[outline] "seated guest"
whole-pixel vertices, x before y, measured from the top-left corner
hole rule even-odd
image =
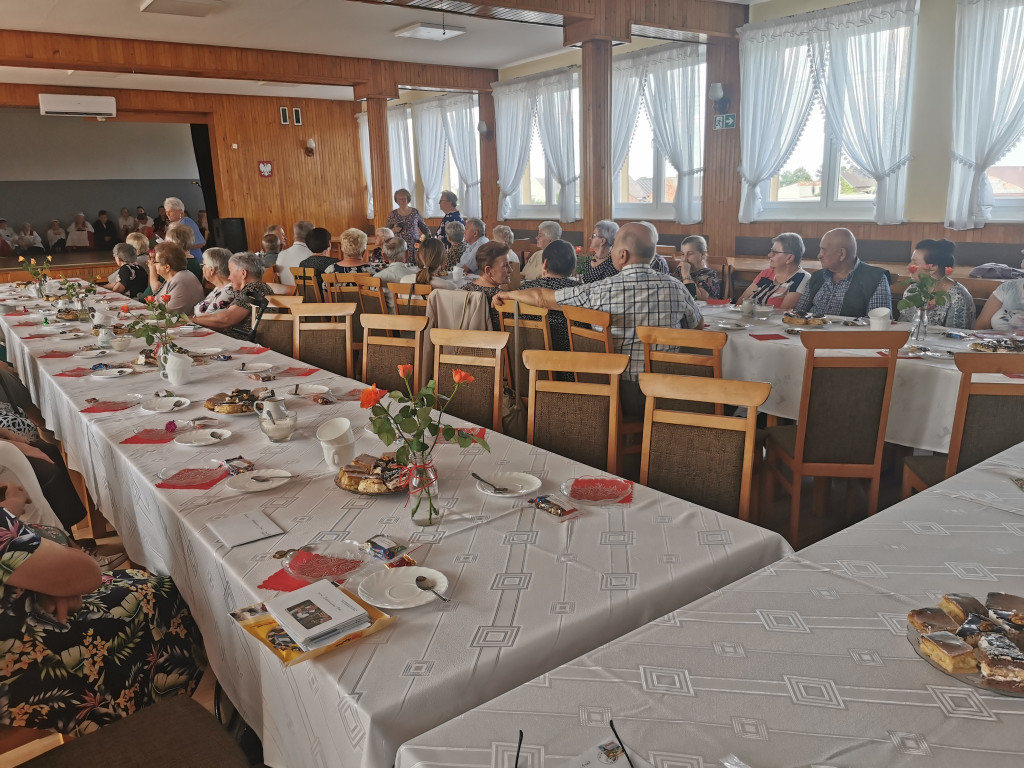
[[[515,238],[514,234],[511,228],[506,225],[499,225],[494,227],[493,232],[493,239],[507,247],[508,251],[507,255],[509,263],[520,264],[520,259],[512,248]]]
[[[722,285],[718,271],[707,266],[707,244],[703,237],[697,236],[688,236],[680,243],[679,252],[681,258],[678,275],[684,286],[697,300],[722,299]]]
[[[795,310],[821,315],[836,315],[852,317],[863,317],[872,309],[884,307],[891,311],[891,296],[888,272],[860,261],[857,256],[857,242],[852,232],[844,228],[830,230],[821,238],[819,256],[822,268],[813,274],[809,280],[807,289],[797,303]]]
[[[974,325],[975,330],[985,330],[990,329],[1002,331],[1013,330],[1024,328],[1024,278],[1004,281],[991,294],[981,311]],[[1024,270],[1024,259],[1020,266]]]
[[[511,277],[511,271],[507,259],[507,249],[504,245],[494,242],[488,242],[479,248],[476,255],[478,277],[475,281],[469,282],[462,286],[463,290],[474,291],[484,293],[490,303],[501,290],[501,286],[507,284]],[[500,324],[497,311],[492,304],[490,310],[491,330],[500,330]]]
[[[330,271],[338,265],[338,260],[330,256],[331,236],[330,232],[325,228],[315,227],[307,234],[305,242],[312,254],[300,262],[298,266],[304,269],[314,269],[316,273],[315,278],[319,282],[324,271]],[[365,241],[365,233],[363,236]]]
[[[589,248],[592,254],[586,266],[580,275],[581,283],[591,283],[599,281],[616,274],[617,271],[611,259],[611,249],[619,227],[613,220],[603,220],[596,223],[590,241]]]
[[[116,243],[120,241],[120,234],[117,226],[108,216],[106,210],[99,210],[98,219],[93,223],[95,248],[99,250],[111,251]]]
[[[140,232],[130,233],[127,239],[126,243],[132,246],[136,254],[136,263],[144,266],[148,260],[150,248],[150,240],[146,235]]]
[[[407,276],[415,276],[419,271],[419,267],[405,263],[404,258],[407,251],[407,246],[403,238],[392,237],[385,241],[381,247],[382,253],[388,265],[374,275],[382,281],[382,288],[389,311],[395,312],[394,299],[387,284],[400,282]]]
[[[772,247],[769,253],[769,266],[757,275],[736,302],[740,304],[748,298],[753,299],[756,304],[776,307],[786,310],[793,309],[806,290],[810,280],[810,274],[800,266],[805,249],[801,235],[794,233],[783,233],[772,239]]]
[[[468,273],[477,274],[477,250],[490,241],[486,236],[486,224],[479,218],[471,217],[464,222],[466,246],[460,258],[459,264]]]
[[[531,254],[521,269],[521,278],[525,281],[538,279],[541,275],[543,250],[553,241],[562,237],[562,227],[555,221],[543,221],[538,226],[536,241],[538,250]]]
[[[611,315],[611,331],[617,352],[629,355],[630,362],[620,381],[620,396],[624,413],[631,417],[643,416],[644,400],[638,384],[638,376],[644,369],[643,345],[635,333],[638,326],[650,326],[670,328],[700,328],[702,324],[701,314],[692,297],[675,278],[657,273],[650,266],[656,250],[649,228],[639,223],[627,223],[620,228],[615,238],[611,258],[618,271],[616,275],[598,282],[563,288],[556,291],[541,287],[498,293],[492,302],[515,300],[550,309],[558,309],[560,305],[576,306],[607,312]]]
[[[280,241],[277,235],[273,233],[268,233],[263,236],[261,243],[262,249],[259,255],[264,269],[276,265],[280,251]]]
[[[149,275],[149,289],[156,295],[170,297],[165,301],[170,311],[187,313],[192,311],[195,305],[203,299],[205,292],[199,279],[187,269],[187,252],[177,243],[169,239],[157,245],[153,257],[148,261]]]
[[[52,219],[46,232],[47,247],[50,253],[54,254],[63,252],[65,249],[67,234],[65,230],[60,226],[59,220]]]
[[[272,234],[278,237],[279,245],[279,252],[285,250],[287,247],[287,237],[283,226],[279,224],[275,224],[267,227],[264,234]],[[313,228],[311,224],[309,228]]]
[[[452,190],[443,190],[440,195],[439,206],[443,213],[442,219],[438,227],[436,235],[442,242],[443,247],[447,250],[450,247],[451,243],[447,237],[447,231],[446,227],[448,223],[453,222],[465,223],[458,208],[458,197]]]
[[[121,240],[125,241],[128,234],[137,230],[139,225],[135,217],[131,215],[128,208],[124,207],[120,211],[118,222],[121,234]]]
[[[445,225],[447,238],[450,243],[446,251],[446,271],[450,272],[452,268],[459,266],[461,262],[466,249],[465,236],[466,229],[464,223],[457,221],[452,221]]]
[[[437,275],[445,265],[444,247],[439,239],[431,237],[424,240],[417,251],[417,258],[421,266],[415,273],[403,276],[398,282],[409,284],[431,285],[435,289],[443,289],[452,290],[456,289],[456,284]]]
[[[82,250],[89,250],[93,248],[93,240],[92,236],[94,232],[93,226],[86,221],[83,213],[79,213],[75,215],[73,222],[69,225],[66,242],[66,247],[68,251]]]
[[[955,263],[954,259],[955,243],[943,238],[939,240],[925,239],[916,244],[910,260],[911,281],[916,282],[922,274],[928,274],[937,281],[932,291],[943,290],[947,291],[946,304],[936,305],[933,301],[926,309],[928,321],[933,326],[970,329],[974,325],[976,310],[973,298],[966,288],[954,280],[951,276]],[[914,321],[916,314],[916,307],[909,307],[900,311],[899,320],[907,322]],[[904,291],[904,299],[912,292],[913,284]]]
[[[131,298],[137,298],[146,290],[149,281],[147,269],[137,263],[137,254],[134,247],[127,243],[118,243],[113,250],[113,258],[117,266],[116,279],[108,282],[108,287],[111,291],[124,294]]]
[[[30,222],[25,221],[22,226],[16,237],[14,250],[16,254],[33,255],[39,255],[45,253],[41,237],[34,229]]]
[[[166,228],[170,223],[170,222],[163,204],[158,209],[157,215],[154,219],[154,233],[155,237],[163,238],[166,232]]]
[[[143,206],[137,206],[136,213],[136,231],[141,233],[150,239],[153,236],[155,223],[152,218],[147,215]]]
[[[166,241],[176,242],[187,254],[186,268],[202,282],[202,271],[200,263],[193,255],[197,249],[193,247],[195,242],[193,231],[190,227],[180,222],[173,222],[167,226],[165,233]]]
[[[381,268],[389,263],[385,256],[383,248],[384,244],[389,240],[395,237],[394,233],[387,227],[379,227],[375,229],[375,239],[376,243],[369,257],[369,262]]]
[[[201,635],[185,602],[169,577],[152,576],[139,570],[123,570],[102,574],[96,562],[85,553],[52,539],[60,538],[59,532],[46,531],[47,537],[19,519],[29,499],[20,485],[6,484],[0,514],[0,644],[3,648],[4,694],[0,699],[0,722],[36,729],[81,734],[116,721],[163,698],[195,691],[206,665]]]
[[[312,254],[305,241],[309,232],[314,229],[314,225],[311,221],[301,220],[293,224],[293,241],[292,245],[280,251],[275,267],[279,282],[284,285],[294,285],[294,278],[290,270]]]
[[[368,239],[366,233],[356,228],[349,228],[341,234],[341,248],[343,255],[343,259],[335,261],[324,270],[325,273],[357,273],[372,274],[376,271],[374,265],[365,262],[365,255]]]
[[[553,240],[544,250],[542,256],[542,276],[538,279],[524,282],[520,288],[526,289],[535,288],[543,288],[555,291],[563,288],[574,287],[581,283],[573,277],[576,266],[576,256],[574,247],[565,240]],[[553,350],[570,351],[570,344],[567,323],[563,313],[551,310],[548,315],[548,321]]]
[[[214,286],[213,290],[200,302],[195,305],[193,314],[198,315],[207,314],[225,309],[232,304],[234,297],[234,291],[229,278],[229,260],[232,255],[228,249],[215,247],[205,250],[202,267],[204,280]]]
[[[251,332],[252,307],[265,301],[265,297],[273,294],[272,289],[261,281],[262,269],[255,253],[241,252],[233,255],[229,260],[229,279],[235,294],[231,305],[219,311],[191,317],[193,322],[237,338],[247,339]]]
[[[13,247],[13,244],[17,236],[17,234],[13,228],[11,228],[5,219],[0,218],[0,239]]]

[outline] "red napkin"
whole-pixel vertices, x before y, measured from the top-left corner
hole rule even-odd
[[[486,428],[479,427],[481,428],[456,428],[459,432],[482,439],[486,439]],[[450,441],[445,440],[443,434],[438,436],[438,443],[452,443],[457,444],[457,435]]]
[[[1013,373],[1009,374],[1005,374],[1003,375],[1009,378],[1020,379],[1024,378],[1024,374],[1016,374]]]
[[[200,338],[208,336],[213,335],[214,331],[195,331],[195,332],[175,334],[175,337],[180,338]]]
[[[610,477],[608,478],[577,478],[573,480],[571,487],[571,497],[580,501],[610,501],[618,496],[628,488],[628,494],[616,503],[627,504],[633,502],[633,481]]]
[[[712,299],[710,298],[705,301],[708,306],[719,306],[724,305],[731,304],[731,300],[727,299]]]
[[[750,337],[759,340],[763,341],[774,340],[786,340],[787,337],[785,335],[772,333],[770,334],[750,334]]]
[[[283,370],[277,374],[277,378],[296,377],[303,377],[308,376],[318,371],[320,369],[309,367],[293,366]]]
[[[17,310],[13,312],[3,315],[6,317],[17,317],[27,315],[28,313],[27,308],[22,310]]]
[[[12,327],[34,327],[42,324],[37,321],[26,321],[24,322],[15,323]]]
[[[121,441],[121,444],[163,444],[172,441],[175,437],[174,433],[170,433],[163,429],[145,429],[140,431],[131,437]]]
[[[232,354],[261,354],[270,350],[269,348],[260,346],[249,346],[245,347],[241,347]]]
[[[362,563],[350,560],[339,565],[338,558],[328,557],[315,553],[299,551],[294,554],[291,561],[293,565],[307,567],[313,578],[322,578],[327,577],[336,583],[343,583],[344,576],[336,577],[340,569],[344,573],[358,567]],[[282,568],[270,576],[262,583],[257,588],[290,592],[308,585],[310,582],[292,575]]]
[[[363,388],[354,388],[339,396],[337,399],[343,402],[356,402],[360,401]]]
[[[42,359],[65,358],[72,356],[73,352],[67,351],[51,350],[51,351],[39,356],[41,360]]]
[[[307,581],[300,579],[289,574],[284,569],[280,569],[257,586],[260,589],[290,592],[309,585]]]
[[[184,469],[177,472],[165,481],[157,483],[156,487],[164,489],[185,489],[206,490],[211,488],[230,474],[226,469],[219,468],[215,469]]]
[[[100,401],[80,411],[82,413],[106,413],[122,411],[132,407],[138,403],[134,402],[111,401]]]
[[[78,378],[86,376],[92,373],[92,369],[85,367],[77,367],[55,374],[57,377],[67,377]]]
[[[33,333],[19,338],[24,341],[32,340],[36,340],[50,337],[50,334],[41,334]]]

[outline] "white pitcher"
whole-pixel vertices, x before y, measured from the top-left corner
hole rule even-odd
[[[191,368],[195,364],[190,356],[167,350],[161,352],[161,361],[164,367],[160,374],[163,379],[176,386],[187,384],[190,379]]]
[[[275,420],[285,419],[288,413],[284,398],[278,397],[268,397],[254,403],[253,408],[261,418],[272,418]]]
[[[334,471],[351,462],[355,455],[355,444],[356,438],[351,426],[351,422],[346,417],[336,417],[326,422],[320,426],[316,433],[316,437],[321,443],[325,460],[329,467]]]

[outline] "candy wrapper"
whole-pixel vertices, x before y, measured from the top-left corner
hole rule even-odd
[[[222,463],[225,469],[233,476],[254,470],[254,463],[240,456],[225,460]]]
[[[585,511],[566,496],[558,494],[546,494],[528,500],[530,504],[540,511],[545,512],[557,518],[561,522],[576,518]]]
[[[277,378],[274,374],[267,372],[256,372],[248,375],[249,379],[259,382],[265,382],[274,380]]]

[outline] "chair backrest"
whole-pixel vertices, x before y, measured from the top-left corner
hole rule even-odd
[[[530,375],[522,360],[523,351],[533,349],[552,350],[551,334],[548,319],[549,310],[519,302],[519,348],[518,352],[519,378],[521,390],[525,385]],[[510,384],[514,384],[514,376],[515,336],[515,302],[503,302],[497,309],[501,331],[506,332],[510,335],[510,342],[506,349],[506,369],[510,378]]]
[[[909,333],[905,331],[806,331],[799,337],[807,351],[805,362],[794,458],[806,464],[844,464],[880,466],[898,350],[908,341]],[[834,356],[816,355],[818,351],[848,350],[884,350],[886,354],[861,356]],[[814,469],[804,469],[807,474],[814,475]]]
[[[638,338],[644,343],[644,372],[691,376],[721,378],[722,351],[728,339],[727,333],[714,331],[640,326],[636,329]],[[708,401],[689,403],[679,398],[659,405],[660,407],[672,410],[724,413],[723,404],[711,405]]]
[[[530,255],[537,250],[536,244],[530,239],[526,238],[524,239],[514,239],[512,246],[512,250],[521,258],[521,263],[525,263],[525,259],[529,258]]]
[[[385,314],[389,313],[385,295],[383,291],[383,284],[381,279],[368,274],[356,273],[351,276],[358,287],[361,308],[361,312]]]
[[[305,300],[303,296],[291,295],[275,295],[271,296],[266,296],[268,309],[290,311],[292,308],[302,304]]]
[[[609,313],[585,308],[565,306],[560,308],[566,320],[571,350],[578,352],[613,353],[615,349],[611,331],[611,317]],[[601,378],[584,373],[576,374],[576,381],[593,381],[600,384]]]
[[[362,376],[365,383],[376,384],[378,388],[405,391],[405,385],[397,369],[399,365],[410,364],[414,366],[411,381],[414,393],[419,387],[422,373],[421,356],[423,332],[427,324],[427,318],[422,316],[400,316],[376,313],[362,313],[361,318],[363,330]],[[390,335],[391,331],[399,331],[401,335],[397,336]]]
[[[338,303],[303,304],[292,308],[294,357],[308,364],[348,377],[352,377],[353,359],[353,328],[352,317],[358,305],[354,302]]]
[[[517,290],[521,284],[521,264],[519,263],[509,262],[510,272],[510,278],[507,284],[506,284],[501,287],[505,290]]]
[[[356,303],[356,312],[352,315],[353,329],[353,348],[361,351],[363,332],[359,319],[364,310],[363,303],[363,298],[360,292],[361,280],[362,275],[357,273],[324,273],[322,276],[325,295],[325,301],[335,303]],[[378,309],[370,309],[369,312],[378,312]],[[385,306],[384,313],[388,311]]]
[[[266,283],[275,296],[293,296],[297,294],[297,288],[293,285],[286,285],[274,282]]]
[[[530,443],[588,465],[614,473],[618,471],[618,438],[621,413],[619,398],[619,377],[629,364],[629,355],[619,354],[527,350],[523,354],[525,365],[530,370],[527,438]],[[556,375],[542,381],[540,372],[580,372],[604,376],[605,383],[561,381]]]
[[[405,315],[426,315],[426,311],[428,298],[433,289],[431,285],[417,284],[398,283],[388,282],[387,288],[393,296],[396,314]]]
[[[509,339],[509,333],[498,331],[469,331],[431,328],[430,338],[435,348],[434,357],[434,378],[437,382],[437,393],[448,396],[454,388],[453,371],[457,369],[464,370],[475,377],[475,381],[470,385],[462,387],[457,398],[448,405],[447,413],[475,424],[499,431],[502,429],[502,353]]]
[[[1006,382],[974,381],[973,376],[991,374],[1024,377],[1024,354],[995,354],[983,352],[955,354],[954,359],[957,367],[962,373],[955,412],[945,475],[949,477],[985,460],[998,453],[1024,441],[1024,381]]]
[[[749,519],[751,487],[754,465],[758,408],[764,403],[771,391],[771,384],[644,372],[639,377],[640,388],[646,396],[640,480],[645,485],[725,514],[736,515],[745,520]],[[673,400],[706,404],[708,412],[698,413],[688,409],[667,409],[660,406]],[[726,405],[746,408],[744,416],[727,416],[712,411],[722,411]]]
[[[269,284],[270,283],[277,283],[277,273],[274,266],[267,266],[264,270],[261,278],[262,282]]]
[[[320,281],[317,277],[317,273],[315,269],[311,268],[291,267],[290,271],[293,277],[298,294],[302,296],[307,301],[313,303],[319,303],[323,302],[320,286]]]
[[[250,335],[249,340],[289,357],[294,357],[293,336],[293,320],[291,314],[280,314],[264,313],[260,319],[256,314],[256,307],[253,306],[254,318],[253,331]]]

